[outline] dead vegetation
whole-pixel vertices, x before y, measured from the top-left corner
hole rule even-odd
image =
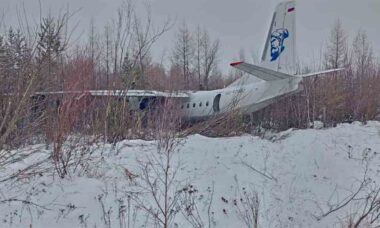
[[[175,178],[180,166],[180,161],[173,161],[173,156],[177,151],[183,136],[198,133],[214,137],[239,135],[252,132],[259,128],[282,130],[294,127],[307,128],[315,121],[321,121],[328,127],[344,122],[378,120],[380,113],[380,66],[364,30],[359,32],[350,47],[347,42],[347,38],[340,22],[333,28],[329,44],[320,60],[320,65],[299,70],[306,72],[319,68],[347,68],[344,72],[326,78],[318,77],[307,80],[302,93],[279,99],[275,104],[248,117],[242,116],[238,111],[217,116],[205,122],[182,123],[180,105],[171,99],[155,100],[152,106],[141,112],[133,108],[127,97],[116,99],[110,96],[95,99],[87,94],[85,90],[100,90],[159,89],[172,91],[180,89],[212,89],[225,87],[231,79],[243,75],[223,75],[218,68],[219,41],[211,38],[206,29],[197,28],[195,32],[189,30],[185,24],[180,26],[170,58],[171,65],[167,70],[162,63],[152,62],[151,52],[157,40],[174,25],[170,19],[161,25],[154,25],[148,5],[145,15],[138,15],[132,1],[125,1],[118,10],[116,18],[99,32],[92,23],[87,45],[70,49],[70,32],[67,27],[72,14],[65,12],[57,16],[43,17],[35,27],[25,28],[10,28],[0,36],[0,167],[4,167],[33,155],[36,151],[21,151],[15,155],[8,151],[28,144],[43,143],[52,151],[47,160],[52,162],[59,177],[64,178],[72,173],[83,172],[94,148],[90,146],[99,141],[115,143],[122,140],[136,138],[157,140],[157,151],[140,162],[141,173],[137,175],[125,168],[127,178],[132,182],[139,178],[144,196],[131,194],[129,200],[134,200],[158,227],[170,227],[176,215],[182,213],[193,227],[212,227],[211,208],[213,197],[213,188],[209,197],[208,221],[201,217],[195,201],[196,188],[176,182]],[[366,191],[366,196],[359,198],[355,195],[347,200],[363,202],[360,210],[348,219],[349,227],[358,227],[363,224],[378,225],[379,217],[379,188],[366,186],[359,189],[359,193]],[[256,191],[241,189],[240,200],[236,202],[236,212],[248,227],[258,227],[259,201]],[[1,181],[39,175],[45,170],[39,167],[46,159],[39,163],[21,170]],[[48,91],[79,91],[79,93],[64,93],[47,96],[37,94]],[[105,225],[110,227],[109,210],[103,206]],[[346,205],[345,201],[321,216],[326,216]],[[276,179],[245,164],[249,168],[272,180]],[[142,197],[147,195],[153,199],[153,204],[147,204]],[[121,204],[119,212],[121,217],[125,216],[125,204]],[[9,199],[0,202],[21,201],[17,199]],[[100,196],[98,200],[102,206],[104,200]],[[119,225],[126,228],[126,222]],[[39,206],[30,202],[30,206]]]
[[[0,149],[4,151],[29,143],[44,142],[47,146],[51,145],[54,151],[51,157],[61,176],[65,176],[65,168],[71,159],[71,152],[63,150],[63,145],[70,135],[86,135],[114,143],[127,138],[138,138],[153,139],[157,138],[155,130],[157,112],[165,103],[174,101],[157,99],[151,102],[146,110],[138,111],[128,97],[117,99],[110,96],[95,98],[88,95],[85,91],[101,89],[127,91],[131,89],[160,89],[172,91],[180,89],[203,89],[220,88],[226,85],[228,78],[242,77],[242,74],[232,71],[229,76],[222,76],[218,68],[219,41],[211,38],[206,29],[198,27],[195,31],[191,31],[185,24],[180,24],[171,56],[165,57],[171,61],[170,69],[166,69],[162,63],[152,62],[151,52],[157,40],[174,25],[169,19],[161,25],[154,25],[148,5],[144,14],[137,14],[134,1],[125,1],[118,9],[116,18],[100,32],[91,22],[88,44],[72,48],[71,31],[68,25],[74,13],[62,12],[56,16],[41,17],[40,22],[34,26],[18,28],[10,28],[0,36],[0,68],[1,72],[0,99]],[[310,127],[314,121],[322,121],[325,126],[333,126],[340,122],[365,121],[378,119],[380,107],[378,96],[380,89],[380,67],[365,32],[359,31],[351,46],[347,43],[348,38],[341,23],[337,22],[318,65],[299,70],[305,72],[322,68],[332,68],[345,67],[345,71],[329,77],[318,77],[307,80],[301,93],[280,99],[274,104],[249,116],[242,116],[239,111],[218,115],[210,120],[191,123],[181,123],[181,128],[177,129],[180,136],[198,133],[210,136],[233,136],[269,128],[279,130]],[[75,93],[65,93],[50,95],[35,94],[47,91],[79,91]],[[0,157],[9,159],[4,153],[0,151]],[[180,113],[179,107],[172,105],[176,112]]]

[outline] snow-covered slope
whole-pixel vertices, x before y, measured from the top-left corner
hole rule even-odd
[[[189,184],[196,190],[193,194],[200,218],[205,227],[209,227],[209,219],[212,227],[247,227],[238,213],[244,193],[257,192],[259,201],[259,227],[341,227],[351,214],[357,210],[359,204],[354,202],[326,216],[321,216],[346,200],[359,186],[365,175],[371,179],[373,185],[380,186],[380,122],[369,122],[366,126],[359,123],[340,125],[336,128],[316,130],[291,130],[274,135],[277,140],[269,140],[247,135],[239,137],[225,138],[211,138],[195,135],[182,140],[174,159],[175,163],[179,167],[174,186],[178,188]],[[60,179],[50,171],[46,171],[34,177],[0,183],[0,227],[145,227],[154,227],[144,212],[129,195],[131,191],[138,189],[139,177],[129,178],[127,173],[141,176],[139,160],[143,161],[157,150],[156,143],[138,140],[120,142],[116,146],[101,145],[94,151],[88,165],[78,167],[75,172],[65,179]],[[34,156],[0,171],[3,177],[21,168],[47,157],[49,150],[44,150],[42,145],[33,146],[41,151]],[[173,220],[172,227],[192,227],[180,211]],[[50,168],[49,163],[41,165],[38,169]],[[22,203],[19,199],[34,203]]]

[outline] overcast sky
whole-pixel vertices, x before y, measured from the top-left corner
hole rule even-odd
[[[228,68],[228,63],[237,59],[239,50],[244,49],[248,62],[252,55],[260,56],[262,51],[268,28],[274,8],[280,0],[150,0],[155,25],[160,25],[169,17],[175,20],[177,25],[185,21],[192,30],[198,25],[207,29],[213,38],[217,38],[221,41],[220,63],[221,67],[225,72]],[[328,38],[329,32],[337,19],[341,20],[344,27],[351,37],[360,29],[366,30],[377,57],[380,53],[380,0],[298,0],[297,5],[297,41],[298,57],[304,62],[309,63],[318,58],[321,48],[325,45]],[[40,0],[43,7],[43,14],[56,13],[58,9],[69,5],[72,11],[80,9],[73,20],[80,23],[73,37],[81,39],[87,34],[91,18],[93,18],[97,26],[101,28],[115,15],[116,9],[122,0]],[[39,7],[38,0],[0,0],[0,4],[6,15],[5,20],[6,24],[13,24],[17,22],[16,12],[16,6],[24,3],[29,15],[37,20],[39,13]],[[165,50],[168,56],[172,49],[176,27],[164,35],[161,39],[153,48],[154,59],[158,62]],[[145,0],[135,0],[140,3]]]

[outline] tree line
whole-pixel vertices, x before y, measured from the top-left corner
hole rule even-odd
[[[91,22],[86,43],[78,43],[70,39],[73,32],[68,25],[74,14],[64,10],[60,14],[42,17],[37,25],[17,28],[10,27],[0,35],[0,145],[18,144],[37,135],[41,135],[49,141],[63,140],[69,134],[77,131],[92,135],[99,135],[116,140],[125,138],[140,132],[146,115],[130,113],[127,100],[117,100],[106,98],[96,102],[85,96],[71,95],[61,95],[58,105],[56,97],[37,98],[31,99],[36,92],[59,91],[76,91],[112,89],[203,90],[222,88],[235,79],[242,76],[241,72],[231,71],[227,74],[222,73],[218,65],[221,45],[220,40],[212,38],[206,29],[199,26],[192,31],[184,22],[175,27],[173,21],[169,20],[160,25],[154,24],[149,5],[145,9],[145,13],[137,12],[134,1],[124,1],[117,10],[116,16],[101,29]],[[320,76],[308,79],[303,85],[304,89],[301,93],[281,98],[274,104],[265,109],[251,115],[247,124],[247,118],[234,114],[233,121],[220,121],[217,125],[228,131],[235,129],[251,131],[261,127],[282,130],[292,127],[303,128],[312,127],[315,121],[321,121],[328,127],[344,122],[373,120],[379,118],[380,65],[365,31],[359,31],[351,44],[342,24],[339,20],[332,29],[319,62],[323,69],[342,68],[346,70],[327,77]],[[168,56],[162,57],[170,62],[169,66],[152,61],[152,51],[157,40],[170,29],[176,29],[173,45]],[[307,73],[318,69],[312,66],[299,66],[299,72]],[[223,125],[234,124],[233,128]],[[244,58],[242,50],[239,55]]]

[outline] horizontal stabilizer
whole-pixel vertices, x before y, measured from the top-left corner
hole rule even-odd
[[[310,73],[301,75],[297,75],[297,76],[305,78],[304,77],[318,76],[317,75],[325,74],[329,73],[336,72],[344,70],[344,68],[339,68],[337,69],[332,69],[318,72]]]
[[[250,64],[243,62],[236,62],[230,64],[231,66],[243,71],[258,78],[266,81],[270,81],[281,80],[293,77],[294,76],[290,75],[262,67]]]

